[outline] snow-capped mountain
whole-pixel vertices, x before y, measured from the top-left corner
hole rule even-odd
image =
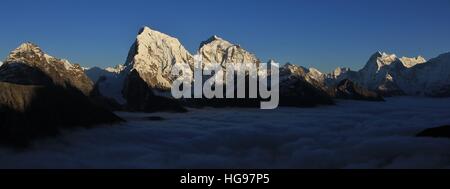
[[[226,63],[252,63],[259,64],[260,60],[253,54],[244,49],[239,45],[233,44],[215,35],[206,40],[202,42],[199,49],[199,55],[201,55],[203,59],[202,59],[205,64],[212,63],[218,63],[222,65]]]
[[[426,63],[426,59],[424,57],[420,56],[411,58],[407,57],[403,57],[399,59],[405,67],[410,68],[416,65]]]
[[[93,69],[87,71],[93,80],[98,79],[96,86],[96,91],[101,95],[114,100],[119,103],[126,106],[130,109],[140,111],[152,111],[164,109],[180,109],[178,102],[171,97],[169,90],[174,79],[171,75],[171,68],[176,63],[188,63],[193,69],[194,57],[201,58],[204,64],[215,63],[219,63],[223,65],[229,63],[251,63],[259,65],[260,61],[256,56],[238,45],[232,43],[217,36],[212,36],[207,40],[202,42],[198,50],[198,54],[192,56],[182,45],[177,39],[144,26],[139,33],[135,42],[130,49],[126,63],[120,69],[108,70]],[[294,98],[298,97],[301,98],[300,94],[304,94],[293,88],[301,82],[301,88],[311,91],[309,96],[312,97],[319,91],[323,93],[324,82],[326,75],[315,69],[308,69],[304,71],[306,80],[295,78],[296,82],[285,82],[286,85],[281,85],[282,91],[290,97]],[[316,101],[300,101],[296,105],[312,104],[316,104]],[[333,100],[326,99],[326,104]],[[294,75],[298,73],[288,73]]]
[[[105,68],[105,70],[111,73],[115,73],[118,74],[124,70],[125,66],[121,65],[117,65],[113,67],[109,67]]]
[[[56,58],[44,53],[39,47],[31,43],[24,43],[10,53],[3,65],[0,68],[0,118],[1,122],[0,133],[0,143],[24,144],[37,137],[43,137],[56,134],[60,128],[69,128],[79,126],[92,126],[98,124],[107,124],[122,120],[111,112],[95,103],[89,96],[93,87],[92,82],[84,73],[82,68],[78,65],[72,64],[66,60]]]
[[[326,78],[326,74],[324,74],[318,70],[314,68],[307,68],[293,64],[289,63],[288,63],[281,67],[280,68],[280,81],[289,80],[297,77],[302,78],[306,81],[314,86],[323,90],[326,90],[325,80]]]
[[[148,26],[141,29],[129,51],[126,63],[122,66],[118,66],[114,68],[108,68],[104,70],[110,73],[101,78],[97,84],[98,90],[100,94],[115,100],[119,103],[127,106],[131,109],[141,111],[153,111],[159,109],[181,109],[178,105],[170,99],[170,89],[174,78],[171,74],[172,66],[176,63],[184,63],[193,64],[193,57],[182,45],[178,39],[151,29]],[[167,103],[166,106],[157,105],[161,103]]]
[[[450,96],[450,53],[446,53],[438,56],[438,57],[431,59],[425,63],[417,65],[407,70],[403,73],[404,77],[415,82],[402,83],[401,86],[405,86],[406,92],[410,94],[417,94],[429,96],[444,97]]]
[[[0,69],[0,79],[1,81],[19,84],[41,85],[56,84],[65,87],[72,87],[79,90],[88,96],[93,88],[93,82],[85,75],[83,70],[79,64],[72,64],[67,60],[56,58],[45,53],[37,45],[30,43],[24,43],[11,52]]]
[[[332,72],[326,75],[327,79],[337,79],[343,75],[345,75],[352,70],[349,68],[343,67],[339,67],[337,68]]]
[[[85,68],[84,70],[87,76],[95,83],[102,77],[110,78],[121,73],[125,67],[122,65],[118,65],[114,67],[108,67],[104,69],[103,69],[99,67]]]
[[[179,108],[176,104],[169,93],[172,82],[175,78],[171,76],[171,68],[176,63],[188,63],[193,68],[194,57],[200,57],[205,64],[212,63],[219,63],[223,66],[227,63],[252,63],[259,64],[260,60],[254,55],[241,47],[217,36],[213,36],[200,44],[197,55],[193,56],[183,47],[179,40],[166,34],[144,27],[139,32],[134,43],[131,47],[125,64],[120,67],[103,69],[93,68],[85,71],[94,80],[98,80],[96,87],[99,94],[115,100],[122,105],[126,105],[135,110],[153,111],[159,103],[169,101],[172,107]],[[374,91],[384,95],[412,95],[423,94],[430,95],[428,91],[432,90],[441,94],[447,91],[441,87],[447,82],[445,73],[440,73],[438,69],[447,69],[439,64],[447,59],[444,55],[432,61],[427,61],[421,56],[411,58],[405,57],[398,58],[395,54],[377,52],[372,55],[364,67],[358,71],[353,71],[348,68],[337,68],[333,73],[325,74],[314,68],[306,68],[292,64],[287,64],[280,68],[280,91],[290,94],[297,94],[293,88],[297,85],[299,80],[306,82],[308,86],[303,88],[315,87],[319,91],[331,94],[341,81],[347,79],[355,83],[346,82],[343,88],[359,88],[365,88],[369,92]],[[429,70],[436,72],[436,76],[432,79],[425,76],[425,72],[433,72]],[[431,64],[429,62],[439,62]]]
[[[365,66],[360,71],[352,71],[348,69],[337,68],[334,73],[328,74],[327,83],[329,85],[334,85],[345,79],[349,79],[370,90],[377,91],[377,92],[386,96],[399,95],[415,95],[438,96],[449,96],[449,82],[450,62],[449,53],[441,55],[434,59],[427,61],[421,56],[411,58],[405,57],[399,58],[394,54],[390,54],[377,52],[371,56]]]
[[[139,33],[134,44],[132,46],[129,52],[124,71],[131,73],[134,71],[142,78],[144,82],[154,89],[165,91],[171,89],[171,83],[174,79],[171,75],[172,66],[176,63],[186,63],[193,64],[193,57],[183,46],[178,39],[151,29],[148,27],[144,27]]]

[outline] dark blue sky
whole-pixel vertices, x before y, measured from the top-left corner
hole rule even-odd
[[[215,34],[240,45],[252,52],[264,61],[272,57],[281,63],[290,62],[309,67],[314,67],[327,72],[338,66],[346,66],[356,69],[361,68],[372,53],[379,50],[395,53],[400,56],[411,56],[422,55],[428,58],[450,51],[450,0],[444,0],[283,0],[171,0],[151,1],[123,0],[119,1],[93,0],[1,0],[0,5],[0,59],[4,59],[8,53],[22,42],[31,41],[39,45],[50,54],[86,66],[97,65],[103,67],[124,63],[129,47],[133,42],[139,28],[145,25],[178,38],[188,50],[194,53],[200,42]]]

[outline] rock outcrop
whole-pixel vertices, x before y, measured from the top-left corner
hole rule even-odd
[[[447,126],[443,126],[434,128],[424,129],[426,130],[422,131],[415,136],[420,137],[425,137],[442,138],[450,138],[450,125],[445,125]]]
[[[327,90],[326,81],[325,83],[326,78],[326,74],[321,73],[320,71],[314,68],[310,68],[308,69],[304,67],[296,65],[290,63],[286,63],[283,67],[280,68],[280,81],[293,78],[293,77],[298,78],[302,78],[309,83],[318,89],[326,91]]]
[[[315,69],[307,69],[303,67],[288,63],[280,68],[280,106],[308,107],[313,107],[319,105],[330,105],[334,104],[334,102],[327,92],[327,88],[324,82],[325,75],[324,75]]]
[[[375,92],[369,90],[365,88],[361,87],[350,80],[346,79],[344,79],[336,86],[331,89],[331,94],[334,98],[343,99],[359,100],[374,101],[384,101],[383,97]]]

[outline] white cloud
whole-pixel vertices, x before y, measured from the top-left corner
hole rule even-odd
[[[0,168],[450,168],[450,139],[415,138],[414,135],[423,129],[450,123],[449,99],[396,98],[383,102],[340,101],[338,106],[323,107],[311,109],[282,108],[277,110],[227,109],[210,109],[194,110],[185,114],[159,113],[150,115],[165,117],[164,121],[146,121],[142,118],[149,114],[120,113],[129,120],[125,125],[84,130],[70,131],[58,138],[39,141],[32,150],[21,152],[12,152],[4,149],[0,151]]]

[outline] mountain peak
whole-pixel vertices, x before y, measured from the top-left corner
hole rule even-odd
[[[122,72],[122,70],[129,74],[133,71],[136,71],[140,77],[139,79],[143,79],[148,86],[152,88],[164,90],[170,89],[172,78],[170,73],[172,66],[176,63],[185,63],[192,64],[192,55],[186,50],[178,39],[161,32],[151,29],[145,25],[140,31],[136,38],[135,42],[130,49],[128,55],[126,62],[122,68],[112,69],[115,72]]]
[[[404,66],[408,68],[410,68],[418,64],[422,64],[427,62],[427,61],[424,57],[420,56],[416,56],[418,57],[411,57],[413,58],[407,57],[403,57],[399,59]]]
[[[199,48],[200,50],[203,46],[213,43],[219,43],[223,44],[227,46],[231,46],[232,45],[231,43],[216,35],[214,35],[210,37],[206,40],[202,42],[201,43]]]
[[[10,53],[8,56],[6,61],[13,61],[26,58],[27,57],[31,58],[36,57],[44,57],[45,55],[45,53],[41,50],[42,49],[35,44],[30,42],[25,42],[12,51]]]
[[[398,60],[397,56],[395,54],[391,54],[384,52],[382,52],[378,51],[372,55],[366,65],[367,68],[367,66],[372,67],[372,65],[376,65],[375,66],[378,70],[382,67],[390,64]]]
[[[141,28],[137,36],[137,38],[140,42],[147,43],[154,41],[157,41],[162,39],[166,39],[171,42],[179,43],[179,40],[176,38],[169,35],[153,29],[147,26],[145,26]]]
[[[42,51],[39,46],[31,42],[27,42],[23,43],[17,47],[14,51],[15,52],[23,52],[38,51]]]
[[[209,40],[221,40],[223,39],[216,35],[214,35],[210,37]]]
[[[138,35],[145,33],[149,33],[157,30],[154,30],[147,26],[144,26],[139,30]]]

